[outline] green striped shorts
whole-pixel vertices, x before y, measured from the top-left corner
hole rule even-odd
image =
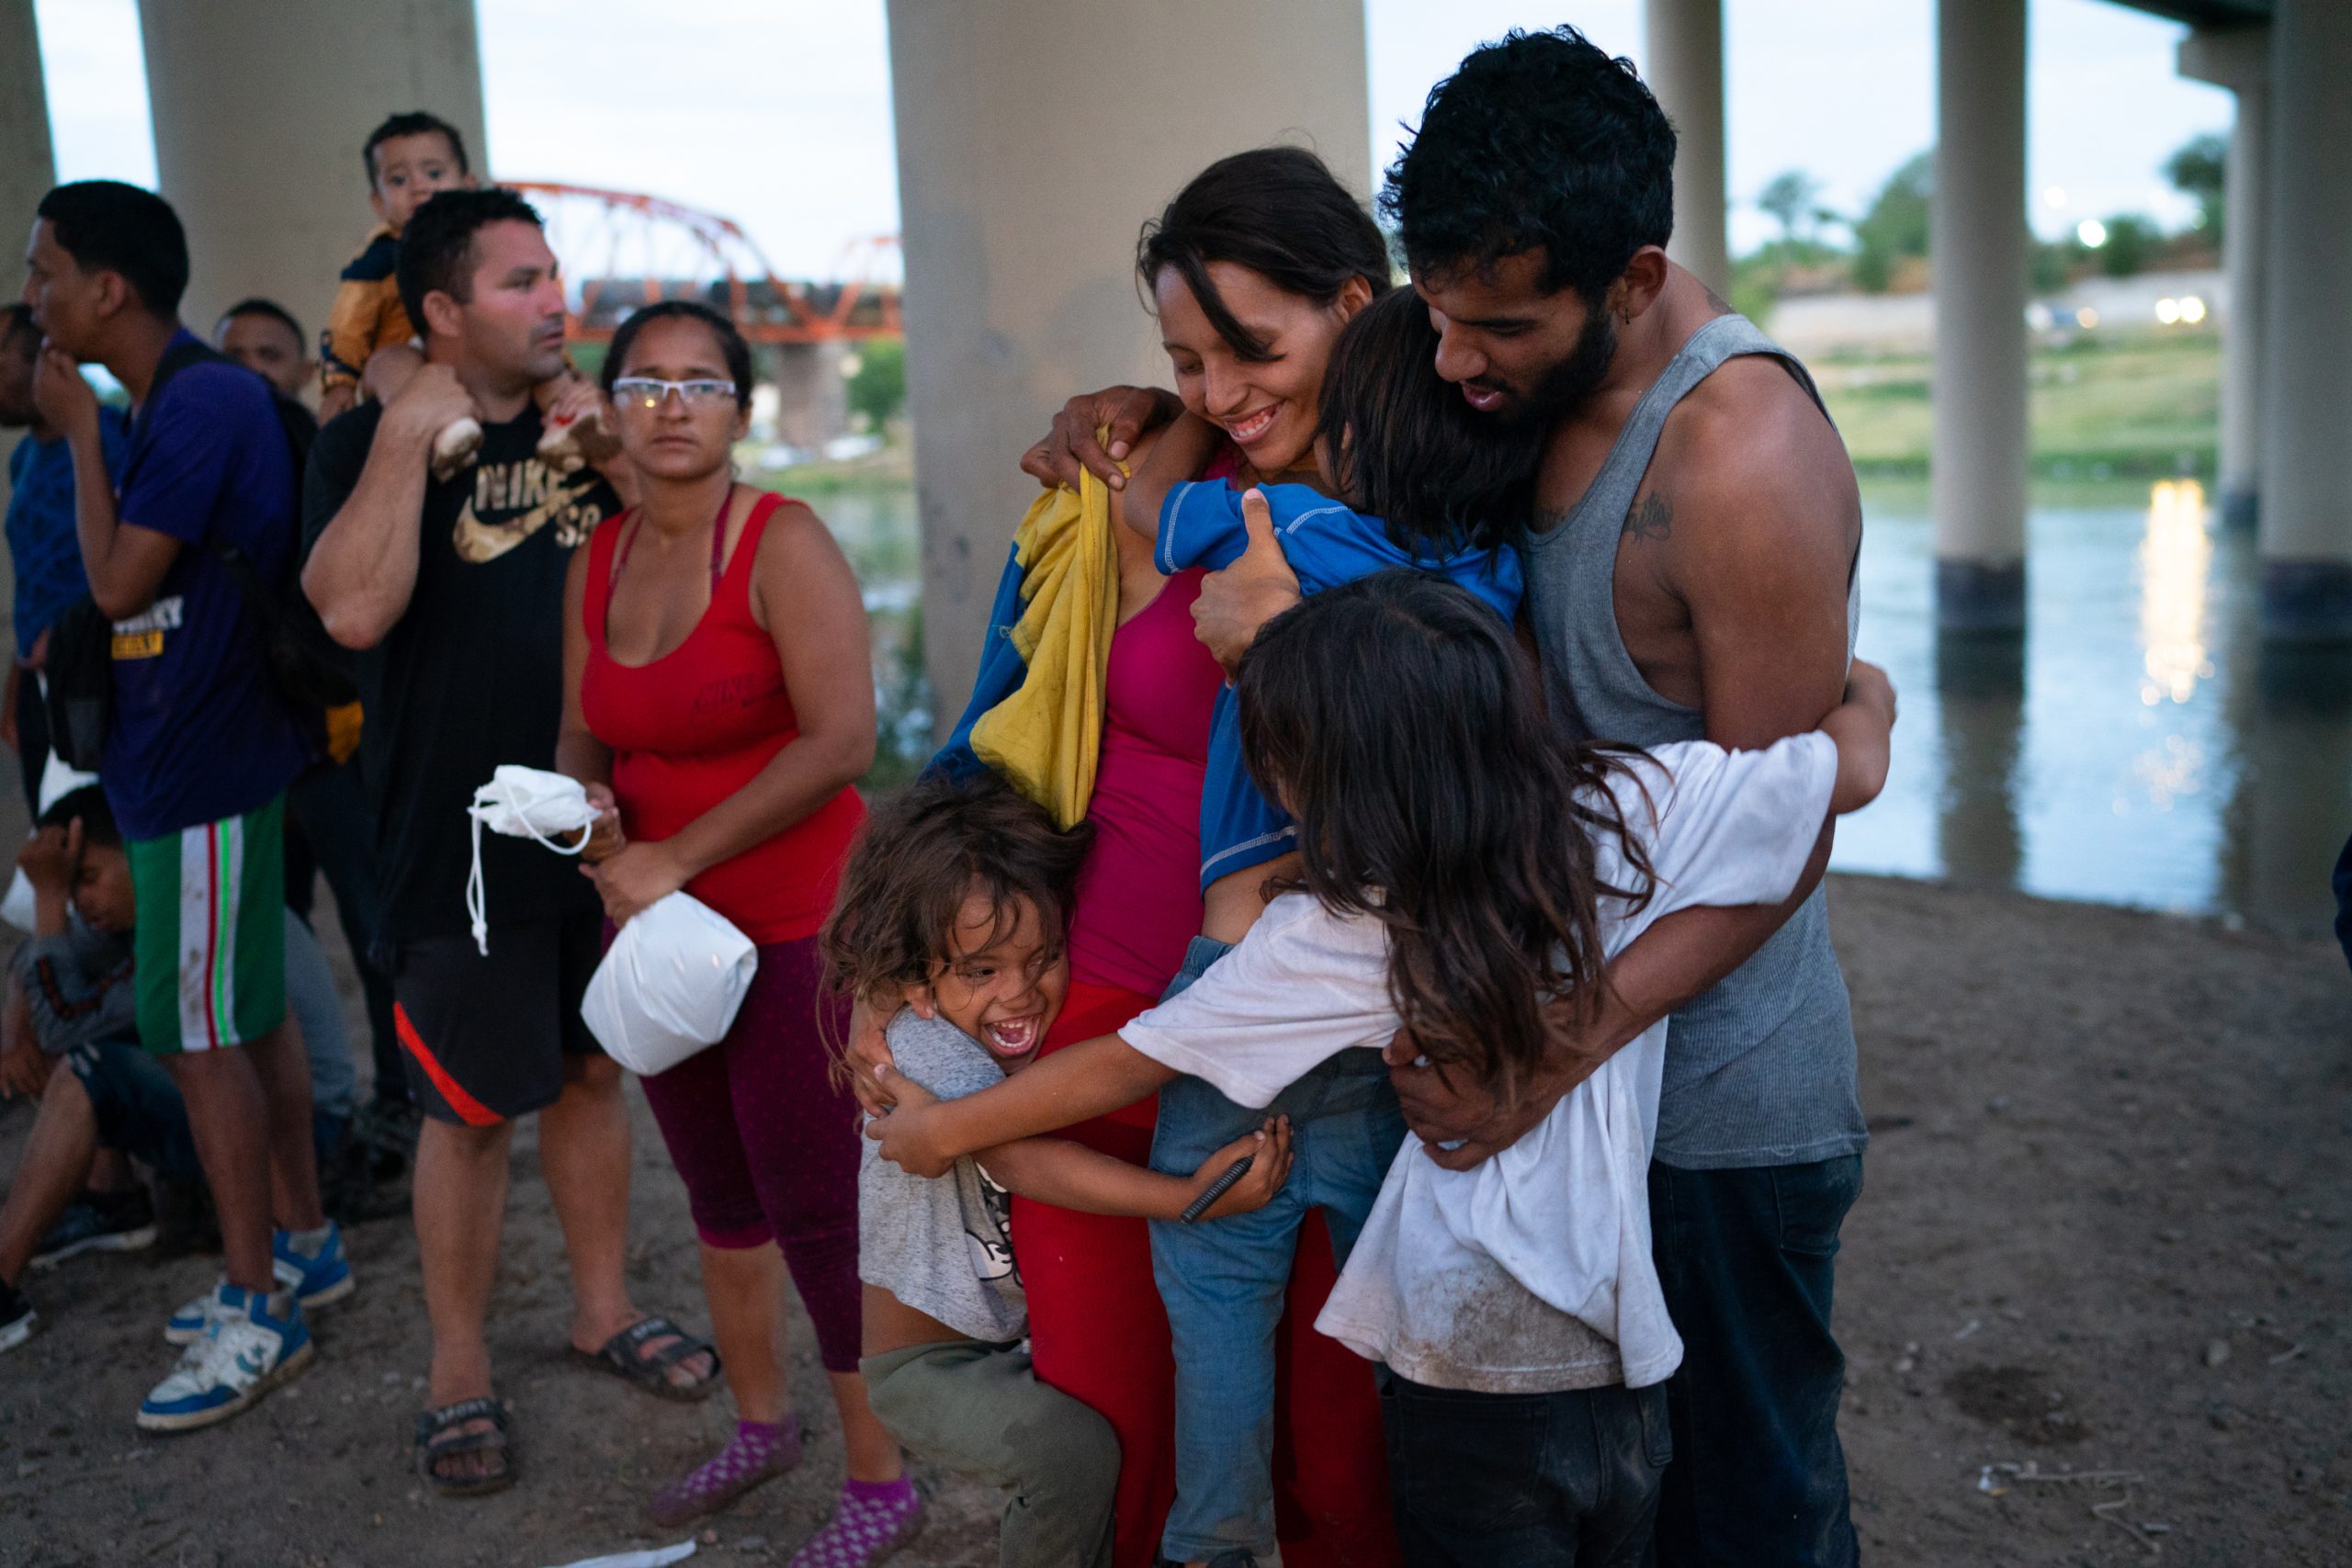
[[[137,908],[134,952],[138,1032],[142,1046],[159,1055],[247,1043],[281,1023],[286,1017],[283,795],[252,812],[125,845]]]

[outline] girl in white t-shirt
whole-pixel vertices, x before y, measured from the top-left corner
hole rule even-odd
[[[1688,906],[1781,903],[1803,876],[1832,816],[1868,804],[1885,780],[1894,693],[1874,666],[1855,665],[1845,703],[1814,732],[1749,753],[1691,741],[1643,751],[1565,745],[1549,729],[1534,672],[1493,615],[1457,586],[1398,570],[1326,591],[1268,624],[1238,670],[1244,750],[1253,774],[1300,821],[1301,886],[1276,898],[1241,944],[1193,986],[1109,1036],[1069,1048],[1002,1086],[941,1104],[889,1076],[899,1107],[870,1126],[884,1156],[927,1176],[966,1153],[1106,1112],[1192,1073],[1243,1105],[1262,1105],[1331,1054],[1409,1032],[1429,1061],[1512,1096],[1544,1063],[1546,1002],[1600,999],[1606,963],[1656,919]],[[1667,1443],[1661,1384],[1681,1358],[1652,1263],[1645,1179],[1656,1122],[1666,1027],[1661,1021],[1614,1055],[1520,1142],[1472,1170],[1446,1171],[1408,1143],[1391,1166],[1317,1327],[1390,1369],[1394,1506],[1409,1559],[1512,1561],[1572,1551],[1578,1563],[1636,1562],[1647,1536]]]

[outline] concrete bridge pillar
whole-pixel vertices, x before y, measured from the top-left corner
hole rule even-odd
[[[322,326],[338,275],[371,225],[360,147],[369,130],[393,111],[425,109],[459,127],[477,174],[488,167],[473,0],[140,0],[141,21],[161,187],[187,226],[194,271],[183,317],[206,332],[220,308],[255,293],[278,300],[314,333]]]
[[[1646,0],[1645,12],[1646,70],[1649,85],[1675,127],[1679,140],[1675,169],[1675,227],[1669,254],[1721,296],[1730,293],[1730,266],[1726,235],[1724,39],[1722,0]]]
[[[2222,254],[2226,291],[2219,452],[2219,501],[2222,518],[2230,525],[2251,527],[2256,520],[2261,486],[2263,345],[2265,336],[2267,193],[2269,134],[2269,30],[2260,26],[2192,32],[2178,47],[2179,74],[2226,88],[2235,96],[2236,107],[2225,172]]]
[[[33,0],[0,0],[0,275],[8,280],[3,302],[17,299],[24,278],[22,254],[33,226],[35,207],[55,181],[53,156]],[[10,492],[4,457],[20,437],[17,433],[0,433],[0,511],[5,511]]]
[[[842,366],[851,350],[843,341],[776,344],[766,355],[778,394],[775,438],[783,444],[813,453],[848,431],[848,407]]]
[[[2267,182],[2268,228],[2261,506],[2258,536],[2262,568],[2262,630],[2266,640],[2289,643],[2352,641],[2352,440],[2346,440],[2346,414],[2352,407],[2352,289],[2346,287],[2345,259],[2352,254],[2352,94],[2344,90],[2344,64],[2352,59],[2352,8],[2336,0],[2278,0],[2270,32],[2271,162]]]
[[[1931,260],[1936,321],[1932,373],[1931,499],[1935,526],[1938,623],[1945,632],[2018,634],[2025,626],[2025,525],[2028,457],[2026,310],[2029,300],[2029,235],[2026,214],[2026,0],[1939,0],[1937,11],[1938,128],[1931,219]]]
[[[970,690],[1005,546],[1037,489],[1017,462],[1069,396],[1113,383],[1169,384],[1169,369],[1133,275],[1138,227],[1205,164],[1229,152],[1283,141],[1313,146],[1351,189],[1369,194],[1368,98],[1362,0],[888,0],[904,258],[910,416],[914,435],[923,552],[924,638],[939,729],[951,725]]]

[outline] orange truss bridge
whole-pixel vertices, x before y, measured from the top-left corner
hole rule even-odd
[[[726,310],[754,344],[806,344],[901,335],[897,235],[865,237],[843,247],[831,282],[800,282],[778,277],[750,237],[734,220],[652,196],[557,183],[516,181],[511,186],[526,194],[547,220],[550,243],[564,265],[571,336],[576,341],[605,342],[631,310],[670,298],[699,299]]]

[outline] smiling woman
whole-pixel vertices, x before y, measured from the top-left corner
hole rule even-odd
[[[1159,323],[1177,392],[1115,388],[1073,399],[1022,466],[1048,485],[1079,486],[1083,468],[1112,487],[1120,626],[1110,648],[1097,777],[1086,817],[1096,831],[1072,904],[1069,999],[1047,1032],[1041,1055],[1115,1030],[1157,1000],[1183,965],[1190,939],[1204,929],[1200,820],[1212,708],[1224,674],[1195,638],[1190,615],[1204,573],[1161,574],[1153,562],[1153,520],[1125,517],[1125,463],[1138,462],[1179,407],[1216,424],[1227,438],[1199,477],[1244,485],[1290,476],[1316,484],[1313,446],[1325,375],[1343,327],[1391,284],[1386,243],[1368,211],[1311,152],[1269,147],[1221,159],[1190,181],[1138,239],[1137,276]],[[1167,1312],[1153,1275],[1152,1244],[1142,1221],[1073,1211],[1016,1196],[1012,1205],[1037,1377],[1099,1410],[1117,1432],[1122,1460],[1114,1560],[1124,1568],[1159,1557],[1175,1484],[1175,1369]],[[1377,1403],[1365,1365],[1310,1326],[1336,1277],[1332,1247],[1318,1214],[1303,1230],[1279,1343],[1275,1474],[1281,1478],[1282,1557],[1294,1567],[1394,1562]],[[1138,1166],[1149,1162],[1157,1107],[1148,1100],[1061,1134]],[[1233,878],[1252,903],[1269,868],[1261,864]],[[852,1050],[883,1054],[863,1032]],[[1003,694],[975,695],[983,709]]]

